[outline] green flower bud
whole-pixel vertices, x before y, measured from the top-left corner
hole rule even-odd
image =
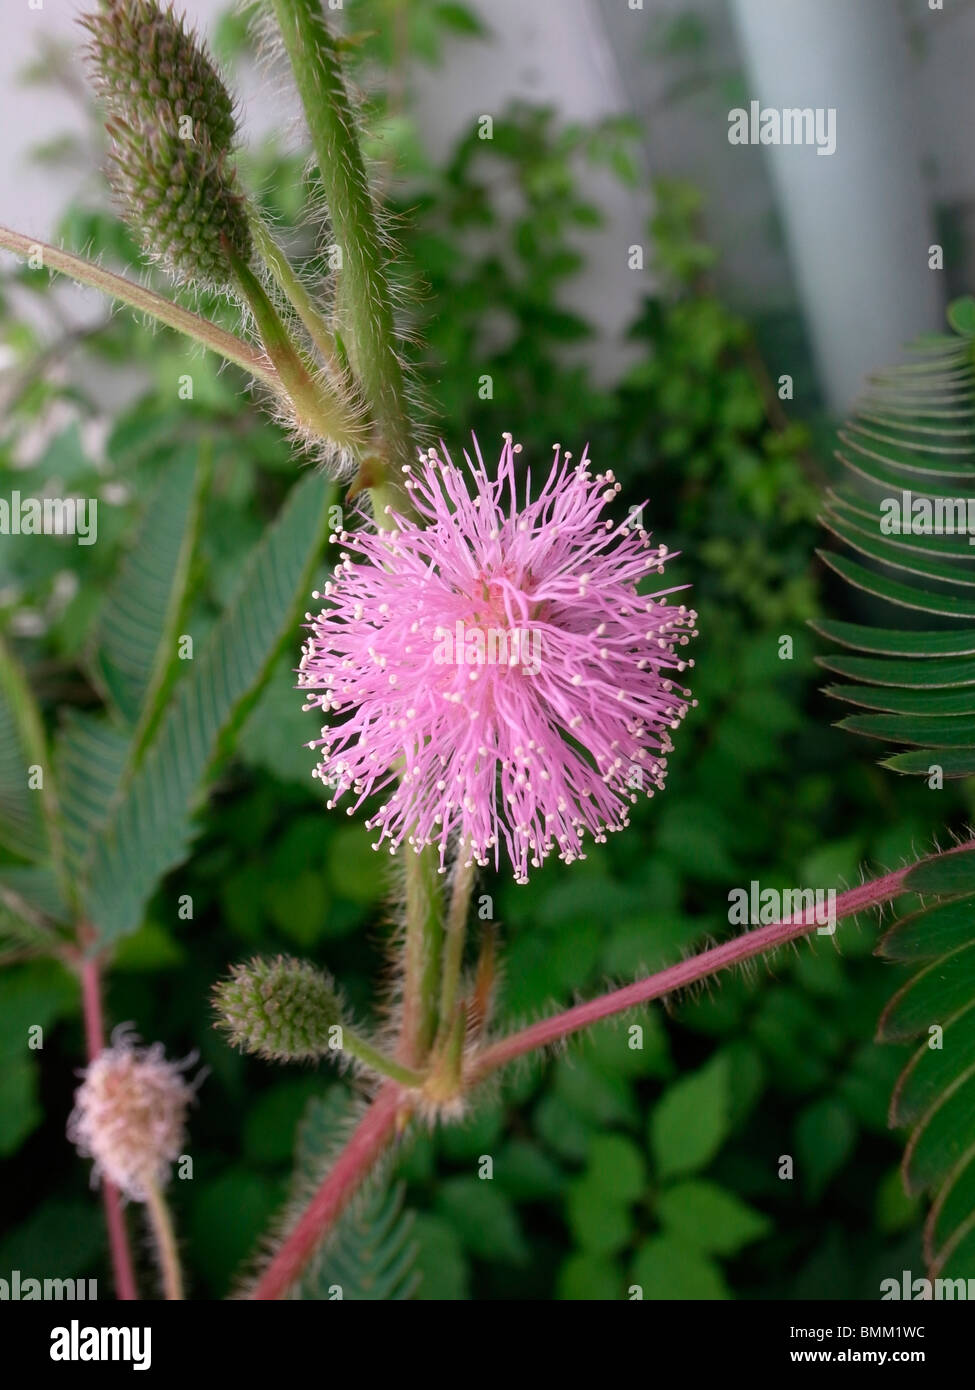
[[[180,119],[190,117],[194,138],[205,136],[214,154],[228,154],[237,135],[234,101],[197,36],[189,32],[170,6],[163,10],[154,0],[108,0],[99,11],[81,19],[92,36],[88,51],[99,95],[109,111],[134,126],[160,123],[181,134]]]
[[[247,206],[238,186],[231,153],[237,129],[232,98],[195,36],[187,32],[172,9],[162,10],[154,0],[107,0],[103,8],[83,21],[93,37],[87,52],[95,75],[95,85],[108,111],[106,126],[112,141],[111,179],[128,219],[140,234],[146,251],[177,278],[220,289],[234,282],[230,255],[249,265],[253,252]]]
[[[213,998],[219,1016],[218,1025],[226,1030],[234,1046],[270,1060],[313,1060],[332,1050],[330,1030],[342,1023],[341,1006],[335,986],[330,977],[307,962],[288,957],[279,957],[273,960],[255,958],[246,964],[233,967],[230,978],[217,984]]]
[[[132,222],[141,233],[145,249],[178,278],[220,287],[228,285],[233,279],[229,250],[247,264],[252,256],[251,235],[245,200],[236,190],[234,174],[204,140],[184,140],[163,126],[133,128],[117,120],[107,123],[113,142],[112,182]]]

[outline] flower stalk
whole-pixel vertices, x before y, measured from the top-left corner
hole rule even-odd
[[[340,375],[342,370],[334,336],[327,322],[316,306],[310,294],[260,215],[252,207],[250,224],[255,247],[277,284],[297,314],[310,338],[333,374]]]
[[[416,853],[408,851],[406,855],[406,922],[403,958],[403,993],[400,1050],[403,1061],[414,1067],[421,1066],[428,1055],[437,1032],[441,951],[443,936],[441,897],[436,852],[428,846]]]
[[[294,406],[300,425],[318,437],[350,451],[358,450],[362,442],[361,426],[352,407],[320,378],[315,378],[293,342],[259,280],[250,267],[228,243],[225,248],[235,280],[254,317],[261,339]]]
[[[396,1083],[405,1088],[418,1089],[425,1083],[423,1073],[403,1065],[395,1059],[389,1057],[360,1035],[343,1027],[342,1039],[342,1050],[368,1070]]]
[[[64,274],[84,286],[93,288],[162,325],[180,333],[239,367],[264,384],[279,398],[284,397],[284,387],[276,371],[261,352],[252,345],[198,315],[175,304],[156,292],[85,259],[0,225],[0,248],[13,252],[26,260],[37,258],[48,271]]]
[[[477,867],[472,860],[466,863],[463,851],[457,854],[449,904],[445,922],[443,958],[439,1014],[441,1035],[448,1029],[455,1012],[463,961],[467,921]]]
[[[162,1275],[164,1296],[167,1301],[181,1301],[184,1296],[182,1275],[175,1233],[168,1205],[158,1183],[154,1181],[147,1181],[145,1203],[156,1253]]]
[[[342,268],[338,273],[337,313],[353,370],[371,409],[387,466],[387,482],[398,488],[400,466],[412,462],[413,450],[408,422],[402,366],[396,350],[395,327],[383,252],[373,200],[335,41],[326,24],[319,0],[271,0],[306,118],[335,237],[342,255]]]
[[[303,107],[334,232],[342,258],[336,293],[337,316],[352,369],[376,428],[378,449],[362,460],[350,491],[370,490],[377,527],[388,529],[387,505],[409,512],[400,477],[401,468],[412,463],[413,451],[402,368],[396,349],[395,325],[376,213],[336,45],[316,0],[271,0]],[[435,856],[427,848],[408,856],[400,1055],[405,1065],[420,1066],[432,1045],[438,1025],[439,958],[442,936]]]

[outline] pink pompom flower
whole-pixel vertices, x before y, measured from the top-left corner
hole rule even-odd
[[[152,1186],[162,1187],[168,1181],[171,1166],[180,1156],[185,1141],[186,1115],[202,1076],[192,1083],[183,1075],[196,1056],[181,1062],[166,1061],[162,1043],[141,1047],[125,1025],[113,1031],[111,1046],[103,1049],[86,1067],[67,1126],[68,1139],[76,1146],[81,1156],[95,1159],[95,1175],[103,1175],[134,1201],[146,1201]]]
[[[554,849],[567,863],[581,856],[586,831],[598,842],[625,825],[637,793],[663,787],[671,736],[691,704],[689,692],[672,678],[690,664],[679,652],[695,634],[696,613],[666,601],[676,588],[641,595],[637,584],[648,573],[662,574],[669,555],[632,516],[619,524],[601,515],[620,489],[611,472],[593,473],[585,453],[578,463],[557,445],[548,478],[533,501],[528,471],[520,504],[517,465],[520,448],[506,434],[496,478],[489,478],[475,440],[476,463],[465,450],[466,470],[454,464],[444,448],[421,453],[418,467],[405,469],[416,516],[408,519],[386,509],[392,530],[344,532],[332,538],[344,547],[318,616],[309,614],[298,685],[311,693],[307,705],[333,716],[310,746],[322,750],[316,773],[331,790],[329,807],[351,792],[350,815],[377,792],[385,798],[367,823],[389,847],[438,845],[442,869],[452,844],[468,863],[498,865],[503,848],[520,883]]]

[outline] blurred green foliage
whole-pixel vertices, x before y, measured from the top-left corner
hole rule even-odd
[[[958,793],[895,785],[827,721],[804,621],[817,612],[815,423],[782,418],[750,324],[727,308],[711,282],[712,256],[695,234],[698,195],[684,183],[657,184],[643,270],[618,270],[640,280],[629,365],[610,386],[595,385],[585,354],[594,327],[565,305],[564,287],[592,268],[589,237],[602,215],[585,188],[593,163],[639,187],[644,154],[629,122],[567,129],[555,112],[522,105],[496,119],[494,141],[463,137],[444,167],[432,167],[410,120],[405,61],[442,62],[446,40],[482,41],[463,6],[422,1],[403,9],[375,0],[355,7],[363,37],[349,52],[367,86],[368,142],[401,177],[388,196],[406,245],[418,347],[409,346],[438,432],[459,446],[474,428],[486,450],[509,428],[536,459],[557,439],[613,468],[625,486],[620,506],[648,504],[646,524],[682,554],[675,581],[691,583],[701,628],[691,680],[698,705],[681,730],[666,793],[635,809],[632,827],[571,868],[549,863],[526,888],[488,877],[478,888],[485,915],[500,924],[504,964],[498,1015],[513,1022],[677,959],[727,931],[727,891],[740,885],[833,887],[856,881],[862,864],[895,866],[959,810]],[[886,1130],[886,1104],[903,1052],[872,1042],[875,1021],[902,970],[870,959],[876,925],[864,922],[695,994],[597,1029],[563,1055],[525,1063],[479,1100],[461,1126],[418,1135],[401,1157],[422,1298],[621,1298],[636,1284],[648,1298],[877,1297],[880,1277],[921,1265],[916,1211],[898,1185],[899,1141]],[[284,659],[223,769],[190,860],[153,900],[143,929],[120,944],[107,985],[107,1011],[174,1055],[196,1049],[210,1071],[191,1122],[192,1182],[174,1183],[173,1201],[195,1296],[223,1296],[288,1192],[301,1117],[345,1088],[325,1069],[283,1071],[233,1054],[211,1027],[209,989],[231,962],[253,952],[295,951],[327,964],[365,1015],[387,937],[386,884],[362,826],[325,812],[304,743],[313,734]],[[97,546],[4,540],[0,555],[0,625],[15,644],[51,724],[98,699],[79,675],[78,658],[154,478],[184,443],[209,440],[215,453],[187,630],[202,637],[226,601],[244,554],[278,507],[297,469],[284,438],[245,395],[241,378],[119,314],[79,332],[44,275],[7,268],[0,288],[3,341],[17,356],[1,388],[10,397],[0,440],[0,492],[70,491],[102,498]],[[83,1049],[75,985],[56,965],[11,965],[0,978],[0,1144],[7,1165],[0,1198],[0,1269],[97,1275],[109,1286],[98,1208],[63,1133]],[[272,143],[245,159],[245,173],[285,225],[296,219],[304,160]],[[129,239],[95,192],[67,213],[60,234],[125,266],[137,259]],[[142,373],[136,398],[119,408],[102,399],[121,364]],[[236,17],[217,36],[228,61],[247,48]],[[23,1057],[24,1020],[45,1025],[44,1051]],[[291,240],[314,261],[313,233],[299,225]],[[177,379],[192,372],[193,402],[177,399]],[[192,896],[193,920],[178,920],[177,894]],[[481,375],[493,377],[494,399],[479,398]],[[493,1180],[478,1177],[484,1155],[493,1159]]]

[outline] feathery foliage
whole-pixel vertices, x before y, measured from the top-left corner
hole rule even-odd
[[[975,517],[975,301],[961,301],[949,314],[955,335],[926,340],[915,349],[915,361],[873,375],[851,423],[841,432],[839,456],[851,479],[828,492],[823,522],[846,550],[822,553],[826,563],[867,598],[870,614],[879,599],[887,625],[822,619],[813,626],[848,651],[819,658],[823,667],[845,680],[827,687],[828,694],[859,709],[839,722],[841,728],[892,744],[883,765],[900,773],[953,778],[975,773],[975,553],[967,528],[967,516]]]

